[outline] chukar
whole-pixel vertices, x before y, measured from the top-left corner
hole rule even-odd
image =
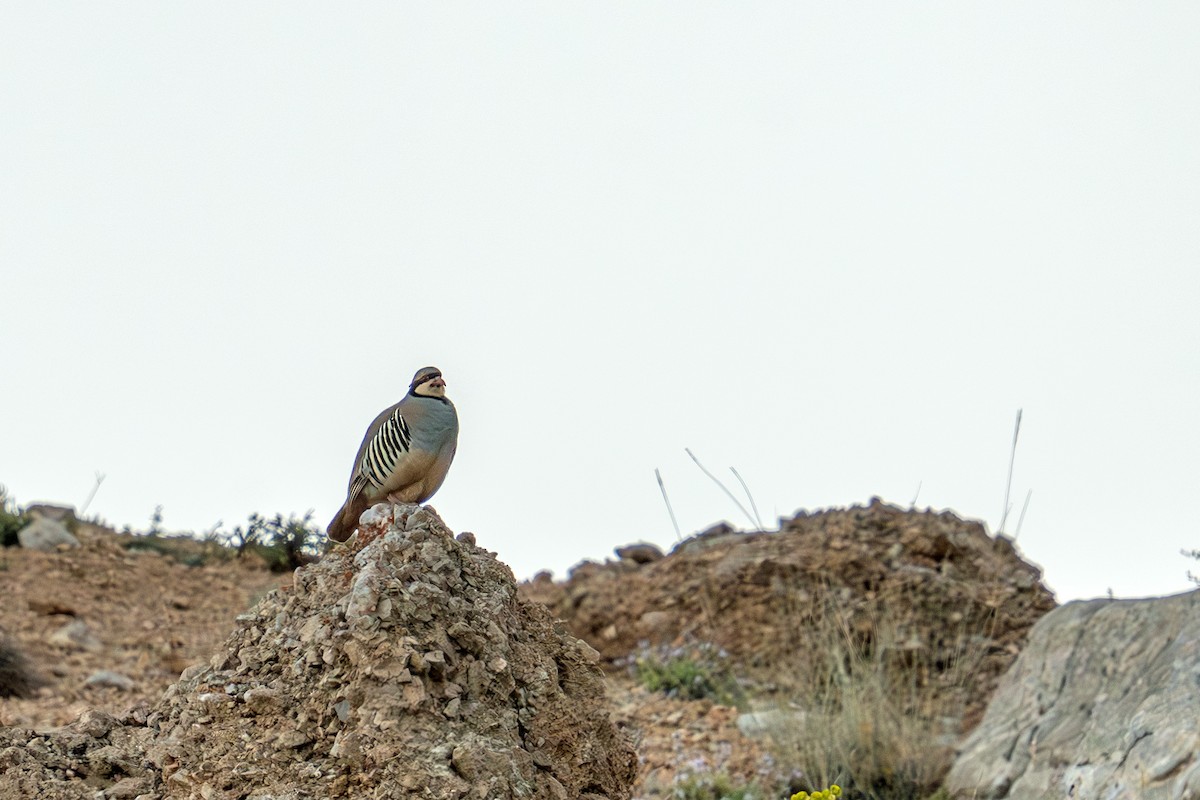
[[[433,366],[416,371],[406,397],[380,413],[368,428],[358,451],[349,483],[347,498],[327,528],[328,537],[336,541],[345,541],[356,529],[360,515],[372,505],[385,499],[394,503],[422,503],[431,497],[442,485],[455,454],[459,427],[455,407],[446,396],[446,385],[439,370]]]

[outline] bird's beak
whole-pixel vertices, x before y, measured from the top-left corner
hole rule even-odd
[[[439,377],[434,379],[430,382],[430,386],[434,388],[445,388],[446,384],[443,378]]]

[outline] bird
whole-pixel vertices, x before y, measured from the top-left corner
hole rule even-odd
[[[379,414],[368,427],[355,459],[345,501],[328,526],[326,535],[334,541],[345,542],[353,533],[363,512],[374,504],[385,500],[395,503],[424,503],[441,487],[456,452],[459,425],[456,408],[446,395],[446,384],[439,369],[425,366],[415,373],[405,397]]]

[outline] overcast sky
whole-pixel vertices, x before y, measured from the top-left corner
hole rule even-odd
[[[605,555],[631,540],[676,541],[653,471],[660,468],[685,535],[722,520],[750,524],[683,452],[688,446],[715,472],[738,467],[768,523],[793,512],[883,499],[949,510],[999,526],[1015,411],[1024,408],[1008,530],[1033,490],[1018,544],[1061,598],[1160,594],[1189,588],[1182,548],[1200,548],[1200,310],[1200,6],[1193,3],[215,3],[7,3],[0,6],[0,480],[19,501],[84,502],[98,471],[107,476],[89,510],[118,526],[145,527],[159,503],[167,529],[203,529],[258,513],[314,511],[322,528],[342,501],[353,456],[372,416],[401,397],[417,367],[439,365],[461,416],[459,455],[434,506],[454,530],[471,530],[521,577]]]

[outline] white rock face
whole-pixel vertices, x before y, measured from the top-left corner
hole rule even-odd
[[[1071,798],[1075,800],[1200,800],[1200,590],[1175,596],[1145,600],[1098,600],[1071,603],[1051,612],[1035,625],[1023,653],[1002,680],[980,726],[967,738],[946,782],[954,797],[999,800],[1034,798]]]
[[[63,544],[73,547],[78,547],[80,543],[62,524],[54,520],[38,516],[34,516],[31,522],[17,533],[19,544],[24,548],[42,551],[54,551],[58,546]]]

